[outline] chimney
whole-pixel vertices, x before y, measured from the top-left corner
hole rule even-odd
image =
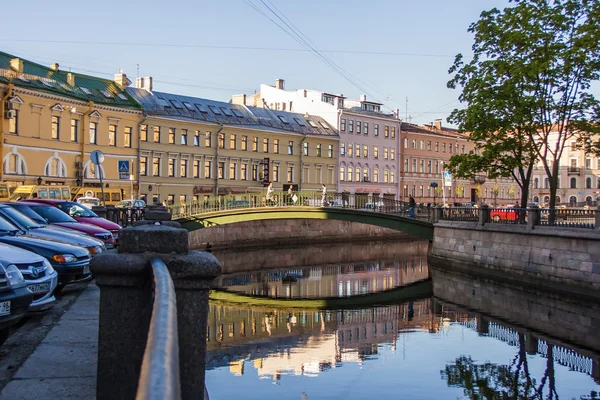
[[[442,120],[435,120],[435,129],[437,130],[441,130],[442,128]]]
[[[57,63],[53,63],[50,67],[51,70],[55,71],[59,71],[59,64]]]
[[[361,102],[365,102],[367,101],[366,94],[362,94],[361,96],[360,94],[360,100]]]
[[[75,76],[70,71],[67,75],[67,83],[72,86],[75,86]]]
[[[231,103],[233,104],[242,105],[246,105],[247,99],[245,94],[240,94],[238,95],[232,95],[232,99]]]
[[[277,89],[284,90],[284,80],[282,79],[278,79],[276,80],[276,84],[275,86]]]
[[[23,60],[19,58],[14,58],[10,60],[10,64],[11,68],[15,70],[16,72],[23,73]]]
[[[153,87],[153,78],[151,77],[142,77],[136,79],[136,83],[135,87],[139,89],[144,89],[150,92],[152,91]]]
[[[114,81],[122,90],[129,86],[131,82],[121,68],[117,74],[114,74]]]

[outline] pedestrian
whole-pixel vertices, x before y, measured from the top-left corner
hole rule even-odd
[[[325,184],[322,184],[322,196],[321,203],[322,201],[322,206],[325,207],[328,205],[327,198],[327,190]]]
[[[411,218],[416,218],[414,209],[416,204],[414,199],[411,194],[410,196],[409,194],[409,214]]]
[[[268,205],[270,205],[272,203],[273,199],[273,191],[272,182],[270,182],[267,188],[266,198],[267,204]]]

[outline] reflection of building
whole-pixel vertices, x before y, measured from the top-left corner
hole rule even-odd
[[[372,261],[366,262],[301,268],[268,270],[223,275],[215,280],[214,287],[221,288],[240,293],[259,296],[294,298],[318,298],[352,296],[384,291],[410,284],[421,280],[428,279],[429,275],[425,256],[416,256],[400,261]]]

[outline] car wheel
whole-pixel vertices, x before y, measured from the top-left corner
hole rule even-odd
[[[494,221],[492,222],[498,223],[500,221],[500,217],[498,215],[494,215],[496,216],[493,216],[492,220]]]

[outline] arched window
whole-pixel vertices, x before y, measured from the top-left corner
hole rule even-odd
[[[376,167],[373,171],[373,182],[377,183],[379,178],[379,171]]]
[[[369,181],[370,175],[369,177],[370,173],[369,175],[369,170],[366,166],[366,168],[363,168],[363,180],[365,181]]]
[[[390,183],[393,184],[395,183],[395,172],[396,171],[392,170],[390,172]]]
[[[550,197],[548,196],[544,196],[544,203],[549,203],[550,199]]]
[[[56,155],[49,159],[46,163],[44,170],[44,175],[50,177],[67,177],[67,169],[65,164],[63,160]]]
[[[587,196],[585,200],[586,201],[586,205],[588,205],[588,206],[592,205],[593,200],[591,196]]]
[[[384,183],[388,183],[389,179],[389,171],[386,167],[386,169],[384,169],[384,175],[383,180],[384,178]]]
[[[577,197],[575,196],[570,196],[569,200],[569,204],[573,206],[577,203]]]
[[[340,181],[344,181],[346,177],[345,174],[345,167],[340,167]]]
[[[538,189],[539,187],[539,180],[538,178],[534,178],[533,184],[534,188],[534,189]]]
[[[547,189],[549,188],[549,179],[546,177],[544,180],[544,188]]]
[[[97,166],[89,161],[85,164],[84,169],[84,174],[85,178],[90,179],[99,179],[100,175],[98,170],[102,170],[102,178],[106,178],[105,172],[102,166]]]
[[[585,188],[587,189],[591,189],[592,187],[592,181],[591,177],[587,177],[586,179]]]
[[[539,197],[538,196],[534,196],[533,199],[534,202],[539,202]]]
[[[348,182],[352,182],[353,180],[353,169],[352,167],[348,167],[347,172],[347,180]]]
[[[570,179],[570,188],[575,189],[577,188],[577,179],[574,177]]]
[[[16,152],[11,152],[4,157],[4,163],[3,161],[4,169],[4,173],[8,175],[27,175],[27,169],[24,158],[20,154]]]
[[[409,144],[409,140],[406,136],[406,138],[404,138],[404,148],[408,148]]]

